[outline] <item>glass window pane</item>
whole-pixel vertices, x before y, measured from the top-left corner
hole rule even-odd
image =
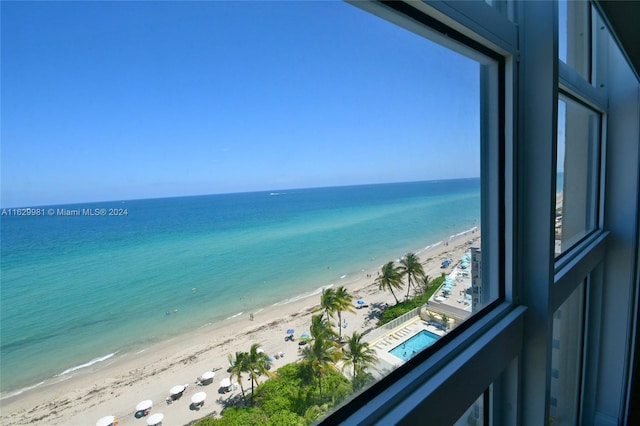
[[[564,252],[597,226],[598,177],[600,126],[600,115],[596,112],[569,98],[561,96],[559,100],[558,113],[556,201],[556,220],[555,224],[556,256]]]
[[[576,425],[578,418],[578,403],[580,383],[580,372],[582,360],[582,338],[584,303],[584,284],[580,284],[561,306],[553,315],[553,324],[551,362],[550,400],[549,404],[551,423],[555,425]]]
[[[485,0],[485,2],[496,10],[502,15],[508,19],[514,22],[514,2],[511,0]]]
[[[483,393],[465,412],[454,424],[454,426],[484,426],[484,409],[485,393]]]
[[[558,2],[559,10],[559,59],[564,62],[576,71],[588,81],[590,78],[591,43],[590,20],[590,6],[588,1],[563,0]]]
[[[498,63],[450,38],[447,47],[344,2],[280,2],[46,3],[28,2],[3,6],[3,46],[9,55],[3,78],[13,90],[3,94],[3,105],[16,113],[3,122],[3,202],[16,207],[46,206],[36,210],[13,209],[2,220],[2,392],[16,392],[61,377],[107,359],[117,375],[128,375],[131,369],[117,370],[123,357],[134,354],[140,366],[154,371],[152,400],[164,400],[172,364],[153,349],[181,335],[194,349],[183,357],[201,374],[216,368],[214,383],[229,393],[206,401],[210,411],[222,412],[224,404],[253,405],[280,409],[277,376],[290,390],[303,381],[305,401],[285,422],[307,415],[314,421],[386,373],[436,349],[451,331],[498,297],[499,275],[480,281],[500,259],[491,255],[500,240],[495,218],[484,195],[497,193],[498,176],[482,160],[498,161]],[[130,398],[110,402],[97,410],[131,413]],[[74,397],[54,394],[57,385],[37,387],[45,399]],[[205,414],[186,409],[174,423],[187,423]],[[122,395],[137,394],[143,380],[116,390]],[[87,423],[86,414],[71,413],[68,424]],[[61,305],[74,318],[41,307]],[[33,413],[17,421],[30,424]],[[24,23],[39,30],[24,32]],[[11,216],[12,211],[38,214]]]

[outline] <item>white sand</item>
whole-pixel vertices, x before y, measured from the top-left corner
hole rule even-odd
[[[222,403],[240,394],[239,389],[224,395],[218,393],[220,379],[230,376],[226,372],[228,354],[248,350],[253,343],[260,343],[266,353],[272,356],[281,351],[285,353],[285,357],[274,361],[272,372],[284,364],[298,360],[298,342],[284,342],[287,328],[293,328],[298,336],[308,331],[313,311],[319,309],[319,296],[315,295],[286,304],[266,307],[255,314],[254,322],[249,320],[248,314],[198,329],[173,339],[154,345],[139,353],[118,355],[109,360],[78,371],[18,395],[0,400],[0,425],[46,424],[51,425],[94,425],[99,418],[108,415],[116,416],[120,425],[146,425],[146,420],[134,418],[135,407],[141,400],[150,399],[155,403],[150,413],[164,413],[164,425],[184,425],[191,421],[222,410]],[[441,244],[417,253],[425,267],[425,273],[434,278],[446,270],[439,269],[441,261],[446,258],[459,259],[467,248],[467,240],[480,237],[479,231],[465,235],[459,235]],[[395,303],[391,293],[379,291],[373,282],[378,270],[360,272],[360,276],[345,286],[355,299],[362,298],[370,305],[377,303]],[[370,308],[342,314],[348,325],[343,334],[366,331],[375,327],[376,320],[369,319]],[[174,384],[189,384],[182,398],[168,405],[165,400]],[[206,371],[214,368],[218,369],[212,384],[200,387],[194,384],[196,378]],[[205,391],[207,396],[204,406],[197,411],[190,408],[192,394]],[[251,382],[246,377],[243,383],[246,393],[250,392]],[[401,301],[404,295],[399,291],[398,297]]]

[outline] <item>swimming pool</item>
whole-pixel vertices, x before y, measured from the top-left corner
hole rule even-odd
[[[426,330],[421,331],[406,341],[390,350],[388,352],[398,358],[406,362],[419,352],[433,344],[433,343],[441,337]]]

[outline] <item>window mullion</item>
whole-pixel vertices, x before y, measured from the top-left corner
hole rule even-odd
[[[593,239],[586,242],[582,248],[580,255],[573,258],[557,271],[554,278],[554,284],[551,289],[550,294],[550,311],[556,311],[564,301],[585,278],[603,259],[605,254],[607,237],[610,236],[608,232],[598,233]]]
[[[606,93],[603,89],[594,87],[573,69],[571,67],[560,61],[559,64],[559,84],[560,88],[577,98],[587,103],[598,111],[602,111],[606,110],[607,100]]]
[[[558,51],[557,38],[557,5],[551,2],[521,2],[519,12],[521,33],[520,46],[521,57],[519,79],[519,100],[517,106],[519,126],[519,141],[516,152],[518,195],[516,217],[517,222],[516,249],[516,280],[521,300],[529,309],[525,326],[525,335],[520,386],[520,399],[521,407],[519,424],[547,424],[550,382],[548,373],[551,353],[551,312],[549,308],[549,295],[553,277],[554,238],[552,222],[555,209],[555,188],[557,116]]]

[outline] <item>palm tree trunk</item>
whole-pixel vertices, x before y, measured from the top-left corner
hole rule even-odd
[[[391,286],[389,286],[389,290],[390,290],[396,302],[397,305],[399,302]]]
[[[342,340],[341,338],[342,326],[341,311],[338,311],[338,319],[339,337],[340,341]]]
[[[254,404],[254,383],[253,376],[251,376],[251,401],[252,407]]]
[[[412,276],[408,275],[408,284],[407,293],[405,297],[405,300],[408,300],[409,296],[409,294],[411,287],[411,277]]]

